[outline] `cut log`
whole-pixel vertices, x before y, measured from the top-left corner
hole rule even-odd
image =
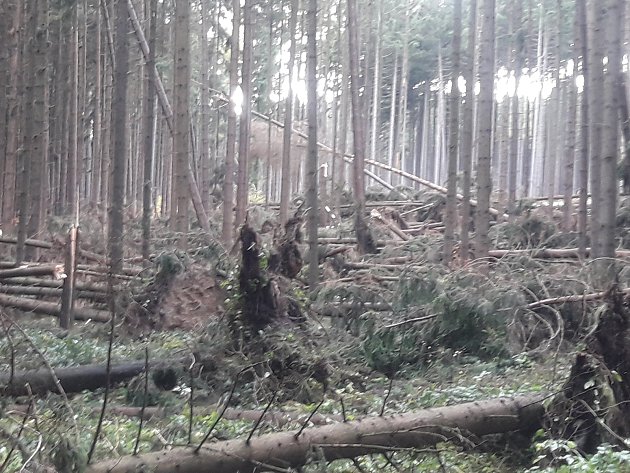
[[[0,294],[0,306],[5,307],[10,307],[21,310],[46,315],[59,316],[61,312],[61,306],[56,303],[17,297]],[[74,309],[74,315],[77,320],[91,320],[99,322],[108,322],[110,319],[110,313],[106,311],[82,307]]]
[[[39,369],[13,373],[13,379],[10,373],[4,372],[0,373],[0,395],[7,396],[24,396],[29,394],[26,385],[28,384],[33,394],[40,395],[50,392],[58,393],[53,377],[48,369]],[[107,377],[106,364],[94,364],[67,368],[58,368],[54,370],[57,377],[66,393],[76,393],[85,390],[93,390],[105,386]],[[132,378],[143,372],[145,368],[145,361],[135,361],[112,366],[110,372],[110,380],[112,384],[118,383]]]
[[[59,287],[44,287],[32,286],[10,285],[0,284],[0,293],[24,296],[36,296],[60,298],[62,294],[62,289]],[[107,302],[107,295],[102,292],[77,290],[75,294],[76,297],[82,299],[86,299],[97,302]]]
[[[40,240],[30,239],[25,240],[25,246],[29,246],[46,249],[51,249],[53,245],[49,242]],[[17,244],[17,239],[8,237],[0,237],[0,243],[9,244],[13,245]]]
[[[53,288],[62,288],[63,282],[62,280],[43,279],[27,277],[17,277],[15,278],[8,278],[1,281],[1,284],[38,287]],[[87,291],[105,293],[107,292],[107,288],[105,285],[88,282],[78,282],[75,287],[78,291]]]
[[[88,466],[86,473],[130,473],[140,471],[149,471],[156,473],[250,472],[299,467],[307,463],[315,449],[328,461],[405,448],[409,449],[422,448],[469,434],[478,436],[538,428],[544,410],[540,396],[522,396],[514,398],[503,398],[430,409],[399,415],[367,418],[362,420],[304,429],[300,435],[295,431],[268,434],[253,438],[248,443],[243,439],[224,441],[204,446],[198,453],[192,448],[181,447],[170,450],[114,459]]]
[[[24,266],[11,269],[6,269],[0,270],[0,279],[4,279],[16,277],[33,276],[50,276],[56,279],[61,279],[64,272],[64,266],[59,264],[42,264],[40,265]]]

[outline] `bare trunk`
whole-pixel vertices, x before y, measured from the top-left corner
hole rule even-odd
[[[490,198],[492,188],[491,171],[492,133],[492,115],[494,80],[495,14],[495,0],[483,0],[480,18],[481,18],[481,28],[478,58],[479,58],[479,79],[480,83],[479,104],[477,117],[478,129],[478,146],[479,154],[477,164],[477,204],[475,219],[475,258],[487,258],[490,243],[488,235],[490,216],[489,210]]]
[[[308,103],[307,107],[308,133],[306,199],[308,210],[308,222],[309,258],[308,272],[309,290],[314,291],[317,286],[319,278],[318,226],[319,222],[318,177],[318,134],[317,111],[318,104],[317,97],[317,43],[316,39],[317,29],[317,0],[308,0],[306,15],[307,27],[307,83]]]
[[[112,272],[117,273],[121,272],[123,261],[123,211],[124,201],[127,130],[127,89],[129,65],[128,32],[129,34],[127,9],[124,1],[118,1],[115,8],[116,18],[116,36],[115,40],[116,54],[112,99],[112,135],[113,149],[111,177],[111,187],[109,211],[109,223],[108,250]]]
[[[461,73],[460,60],[462,17],[462,0],[454,0],[453,5],[454,10],[453,23],[452,59],[450,110],[448,157],[448,175],[444,243],[443,262],[448,265],[452,260],[455,237],[455,233],[457,209],[457,167],[459,132],[459,116],[460,94],[458,88],[458,80]]]
[[[148,0],[147,4],[149,33],[149,57],[144,69],[145,73],[144,81],[145,87],[143,103],[143,179],[142,200],[143,204],[142,217],[142,254],[144,259],[148,261],[150,253],[151,223],[152,210],[153,164],[155,124],[155,88],[154,79],[151,72],[155,65],[155,40],[157,24],[157,0]]]
[[[190,162],[189,153],[190,149],[189,130],[190,119],[189,102],[190,64],[190,40],[189,36],[190,20],[190,5],[188,0],[176,0],[174,46],[175,51],[174,100],[173,168],[174,176],[174,183],[172,195],[173,214],[171,218],[174,224],[173,229],[180,234],[178,246],[183,249],[187,246],[188,216],[188,178]]]
[[[470,1],[467,53],[468,61],[465,72],[466,92],[465,102],[462,119],[463,124],[461,150],[462,172],[462,202],[460,214],[460,257],[464,262],[469,258],[469,235],[471,219],[471,207],[470,203],[471,193],[471,179],[473,148],[473,126],[474,108],[473,104],[475,99],[474,90],[475,75],[474,65],[477,16],[477,0]]]
[[[601,192],[601,223],[599,239],[601,246],[601,252],[598,256],[605,258],[615,258],[615,237],[617,198],[619,186],[617,176],[617,162],[619,143],[618,95],[621,73],[623,23],[619,20],[623,18],[624,0],[606,0],[606,13],[604,17],[603,29],[606,58],[608,58],[607,69],[604,79],[604,94],[603,105],[604,109],[602,133]],[[614,282],[614,265],[606,262],[610,284]]]
[[[299,3],[298,0],[292,0],[291,5],[291,14],[289,22],[289,29],[290,45],[288,63],[288,75],[289,87],[287,91],[287,96],[285,100],[285,109],[282,153],[280,211],[279,219],[282,226],[287,221],[291,191],[291,139],[293,123],[293,100],[294,96],[293,83],[296,46],[296,36],[297,12]]]
[[[252,18],[254,5],[252,0],[245,0],[243,8],[243,55],[241,81],[241,87],[243,94],[243,101],[239,127],[238,161],[237,190],[235,224],[237,228],[245,222],[249,198],[249,167],[250,133],[251,122],[252,76],[253,25]]]
[[[223,205],[222,240],[226,246],[232,245],[234,225],[234,181],[235,159],[236,127],[236,122],[237,118],[233,103],[230,103],[228,109],[227,133],[225,171],[225,175],[223,187],[223,196],[224,200]],[[240,28],[240,0],[232,0],[232,13],[233,17],[231,43],[231,48],[229,72],[229,76],[230,92],[233,96],[238,85],[238,68]]]

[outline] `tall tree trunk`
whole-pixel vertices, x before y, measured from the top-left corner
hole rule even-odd
[[[235,225],[238,227],[245,222],[246,212],[248,204],[249,190],[249,160],[251,120],[252,78],[253,22],[253,0],[245,0],[243,11],[243,55],[241,79],[241,87],[243,94],[243,101],[239,127],[238,167],[237,182],[237,195]]]
[[[306,15],[307,27],[307,89],[308,99],[307,112],[308,126],[307,177],[306,202],[308,209],[309,266],[308,271],[309,290],[314,291],[318,283],[319,275],[318,231],[319,215],[318,188],[318,134],[317,111],[318,106],[317,95],[317,42],[316,38],[317,30],[317,0],[308,0]]]
[[[109,230],[108,243],[108,250],[112,272],[117,273],[122,271],[123,257],[123,213],[124,201],[127,129],[127,92],[129,65],[128,32],[129,34],[127,6],[124,0],[118,0],[115,5],[116,28],[115,43],[115,55],[114,76],[112,98],[112,117],[111,121],[113,149],[111,176],[111,185],[108,226]]]
[[[34,32],[35,36],[32,55],[33,65],[33,94],[32,115],[26,119],[33,122],[33,132],[30,151],[31,155],[30,160],[30,182],[31,192],[30,213],[27,234],[35,239],[41,233],[43,217],[43,209],[47,179],[46,172],[48,159],[49,139],[48,118],[49,114],[48,99],[48,51],[49,47],[48,32],[48,0],[37,0],[36,24]],[[38,259],[38,250],[32,247],[26,247],[26,258],[33,259]]]
[[[579,158],[578,148],[579,148],[577,129],[578,122],[577,117],[578,91],[573,79],[568,86],[568,98],[569,102],[568,107],[566,147],[564,154],[565,159],[564,172],[564,197],[562,227],[565,232],[570,232],[573,228],[572,216],[573,214],[573,204],[572,200],[574,179],[576,164]],[[573,77],[578,77],[581,51],[578,49],[580,38],[580,27],[579,8],[576,1],[573,26],[573,49],[572,53],[574,64],[573,73]]]
[[[471,179],[473,148],[473,132],[474,110],[473,104],[475,99],[474,86],[476,75],[474,61],[476,47],[477,15],[477,0],[471,0],[469,7],[469,16],[467,54],[468,60],[465,71],[466,93],[462,118],[463,125],[461,147],[462,177],[462,202],[460,216],[460,257],[464,262],[469,258],[469,235],[471,219]]]
[[[236,127],[237,116],[232,102],[228,109],[225,173],[223,188],[223,195],[224,201],[223,206],[222,239],[226,246],[232,245],[234,225],[234,181],[235,159]],[[232,0],[232,15],[233,19],[232,26],[231,47],[229,73],[230,94],[232,98],[238,86],[238,74],[240,30],[240,0]]]
[[[201,162],[201,166],[200,191],[202,204],[207,214],[209,210],[210,200],[210,177],[211,165],[209,153],[210,145],[210,112],[208,87],[210,86],[209,75],[210,54],[212,49],[208,44],[207,35],[210,27],[208,17],[211,12],[204,11],[207,7],[203,1],[200,9],[201,21],[199,27],[199,42],[201,59],[200,88],[200,107],[201,111],[200,116],[200,145],[199,158]]]
[[[588,91],[589,103],[588,107],[589,115],[589,137],[591,216],[590,230],[591,240],[591,257],[595,259],[601,257],[601,240],[600,236],[601,222],[601,194],[602,130],[604,115],[604,105],[599,92],[604,80],[603,61],[604,57],[603,26],[605,2],[598,0],[588,0],[587,17],[587,56],[589,75],[589,79],[585,86]]]
[[[618,93],[621,73],[623,22],[618,21],[624,17],[623,12],[625,7],[624,0],[605,0],[606,11],[603,23],[605,54],[608,59],[607,70],[604,79],[604,94],[603,104],[604,108],[602,134],[601,191],[601,214],[599,239],[601,246],[601,252],[599,256],[605,258],[615,258],[615,235],[617,200],[619,186],[617,176],[617,161],[619,145]],[[612,283],[614,279],[614,272],[610,271],[608,282]],[[606,266],[609,270],[614,270],[614,266],[606,261]]]
[[[575,47],[576,54],[581,55],[581,71],[584,78],[584,84],[580,104],[580,137],[578,162],[579,170],[579,181],[578,192],[579,196],[578,209],[578,252],[581,258],[586,258],[588,211],[587,207],[589,172],[589,150],[590,140],[589,115],[590,89],[589,85],[591,72],[588,58],[587,33],[587,0],[576,0],[576,13],[579,23],[579,31],[576,36]]]
[[[508,188],[507,207],[509,219],[514,219],[516,203],[516,195],[519,155],[520,115],[520,105],[518,92],[523,66],[524,42],[522,26],[523,8],[522,2],[514,2],[510,23],[511,37],[511,66],[514,72],[515,78],[515,86],[514,93],[511,99],[510,124],[511,128],[509,150],[509,165]]]
[[[479,96],[479,104],[477,118],[478,128],[477,139],[479,154],[477,164],[477,202],[475,221],[475,258],[486,258],[489,250],[489,241],[488,232],[490,217],[489,209],[492,186],[491,173],[492,127],[492,114],[494,82],[495,13],[495,0],[482,0],[481,7],[480,41],[478,54],[480,91]]]
[[[381,161],[377,155],[377,149],[379,141],[381,104],[380,101],[382,70],[381,58],[383,22],[382,18],[383,12],[383,0],[376,0],[376,40],[374,60],[374,73],[372,93],[372,102],[370,148],[370,160]]]
[[[70,32],[71,36],[70,45],[68,52],[70,59],[69,86],[69,120],[68,127],[69,153],[67,163],[66,194],[68,214],[74,217],[77,213],[78,189],[78,177],[77,173],[79,154],[78,146],[79,138],[78,128],[79,124],[78,117],[79,98],[78,77],[79,72],[78,63],[79,59],[78,42],[78,28],[77,5],[72,8],[70,22]]]
[[[365,159],[365,122],[362,115],[363,108],[360,95],[359,58],[359,28],[357,4],[357,0],[347,0],[349,67],[352,109],[353,145],[354,145],[353,178],[354,197],[356,204],[356,214],[355,229],[357,233],[358,246],[361,253],[373,252],[375,248],[370,244],[371,236],[364,220],[365,200],[365,179],[364,175]]]
[[[9,83],[7,102],[6,156],[2,178],[4,192],[2,202],[2,218],[3,230],[10,233],[14,226],[14,220],[16,213],[15,201],[17,169],[18,139],[21,118],[20,113],[20,105],[18,99],[18,93],[20,78],[20,70],[22,66],[22,50],[19,39],[22,23],[23,2],[12,1],[7,3],[7,14],[12,22],[12,28],[10,32],[10,52],[8,77]]]
[[[404,31],[403,38],[401,65],[399,117],[399,126],[398,130],[400,137],[398,140],[398,150],[396,163],[395,167],[402,170],[406,170],[407,138],[407,105],[409,73],[409,53],[410,31],[410,17],[413,10],[413,6],[411,0],[407,0],[407,5],[405,9]],[[402,184],[402,179],[397,176],[397,182]]]
[[[144,68],[144,76],[145,90],[143,100],[143,179],[142,200],[143,204],[142,217],[142,258],[148,261],[150,253],[151,221],[152,211],[153,163],[155,126],[155,83],[151,72],[155,64],[155,40],[157,24],[157,0],[148,0],[146,3],[149,34],[148,40],[149,48],[149,57]]]
[[[291,141],[293,122],[293,104],[294,92],[293,88],[295,56],[296,52],[296,35],[297,13],[299,6],[299,0],[291,0],[291,14],[289,22],[289,30],[290,44],[288,62],[288,79],[289,85],[285,102],[285,110],[283,134],[282,163],[281,161],[281,182],[280,213],[279,217],[281,225],[287,222],[291,190]]]
[[[180,233],[178,246],[182,249],[186,248],[187,240],[186,234],[188,230],[188,197],[189,193],[188,186],[189,151],[190,147],[189,132],[190,117],[189,104],[190,62],[190,40],[189,36],[190,20],[190,2],[186,0],[176,0],[174,45],[175,53],[174,98],[174,126],[173,145],[174,193],[173,207],[174,213],[171,217],[174,223],[174,230]]]
[[[387,164],[391,167],[395,167],[395,160],[397,140],[396,139],[398,134],[396,131],[397,103],[398,69],[398,52],[395,48],[394,55],[394,61],[391,90],[390,106],[389,127],[388,157]],[[390,184],[394,185],[396,177],[394,173],[390,172],[389,181]]]
[[[452,62],[450,108],[448,156],[448,172],[444,242],[444,251],[443,260],[445,264],[450,264],[452,257],[454,245],[457,209],[457,167],[459,132],[459,115],[460,95],[458,87],[458,80],[461,73],[460,61],[462,16],[462,0],[453,0],[453,6],[454,10],[453,17]]]
[[[103,91],[102,82],[102,19],[101,8],[97,5],[101,0],[97,0],[96,11],[96,32],[94,36],[95,46],[95,51],[94,92],[94,107],[92,151],[92,165],[90,202],[94,210],[100,199],[100,182],[102,178],[101,174],[102,142],[102,104]]]

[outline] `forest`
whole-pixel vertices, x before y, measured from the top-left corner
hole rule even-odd
[[[630,0],[0,0],[0,473],[401,472],[630,472]]]

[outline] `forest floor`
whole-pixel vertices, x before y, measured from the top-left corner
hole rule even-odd
[[[496,258],[487,274],[475,263],[447,268],[440,262],[442,198],[428,192],[422,200],[395,207],[385,204],[373,207],[371,225],[377,241],[386,243],[378,255],[359,257],[352,246],[352,226],[323,227],[320,254],[324,279],[317,293],[309,296],[300,275],[292,280],[268,278],[266,270],[279,237],[260,231],[262,281],[273,281],[303,315],[297,320],[282,314],[266,330],[243,332],[238,258],[194,233],[187,254],[171,251],[173,235],[157,230],[153,271],[143,271],[120,286],[117,299],[124,316],[117,319],[111,350],[112,364],[143,360],[153,368],[149,377],[142,374],[108,392],[107,408],[92,462],[180,445],[198,444],[216,422],[226,401],[230,406],[213,430],[209,442],[248,436],[266,406],[271,413],[256,429],[256,434],[301,428],[306,415],[316,410],[319,423],[406,412],[485,399],[531,393],[553,396],[561,391],[574,362],[606,310],[605,296],[555,303],[553,298],[596,293],[610,288],[598,286],[593,269],[567,253],[551,257],[540,250],[571,248],[574,236],[558,233],[555,223],[534,210],[513,223],[497,223],[491,232],[495,250],[522,250]],[[533,436],[500,435],[475,439],[462,433],[458,441],[443,442],[430,449],[390,452],[327,463],[316,454],[302,471],[361,472],[397,472],[630,471],[630,454],[604,444],[596,455],[581,455],[573,442],[551,439],[541,430]],[[103,402],[104,389],[60,395],[0,397],[0,463],[11,456],[3,471],[39,471],[81,472],[95,432]],[[55,318],[3,308],[0,367],[5,373],[39,369],[48,364],[54,368],[106,363],[109,347],[110,324],[77,320],[70,331],[61,330]],[[254,227],[264,229],[272,211],[260,207],[250,213]],[[630,265],[621,257],[617,278],[620,288],[630,287]],[[99,252],[102,239],[87,226],[86,248]],[[405,215],[407,239],[391,229]],[[145,407],[145,419],[140,427],[139,410]],[[132,242],[127,257],[138,251]],[[557,461],[550,467],[549,454]],[[627,244],[625,232],[619,239]]]

